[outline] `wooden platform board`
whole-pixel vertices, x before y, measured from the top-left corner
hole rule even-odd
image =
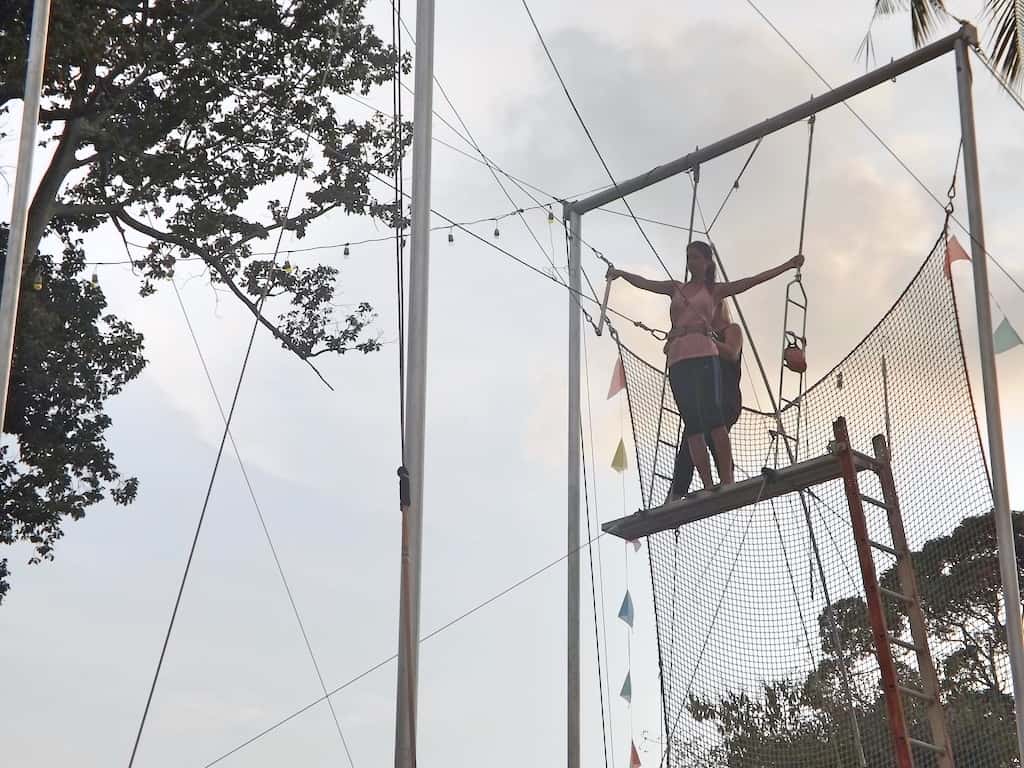
[[[602,525],[602,531],[624,539],[634,540],[714,516],[841,478],[841,471],[838,458],[833,452],[825,455],[775,470],[769,480],[761,475],[725,486],[716,491],[706,491],[648,510],[640,510],[632,515],[607,522]],[[853,451],[854,463],[858,471],[873,470],[877,463],[873,457]]]

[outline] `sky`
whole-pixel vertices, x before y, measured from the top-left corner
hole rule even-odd
[[[432,238],[421,629],[431,633],[542,568],[556,564],[422,643],[420,660],[420,759],[422,765],[550,765],[565,760],[565,578],[567,303],[566,291],[463,232]],[[171,286],[141,300],[129,271],[112,265],[97,270],[111,307],[145,334],[148,368],[111,406],[110,444],[124,473],[140,477],[140,496],[129,509],[103,504],[67,527],[53,563],[27,567],[27,548],[11,548],[12,588],[0,613],[0,729],[6,766],[126,765],[218,448],[222,421]],[[372,302],[384,347],[379,353],[318,359],[333,392],[264,334],[258,333],[232,432],[326,685],[333,689],[386,661],[332,698],[355,767],[392,761],[400,530],[395,470],[400,462],[394,252],[386,243],[291,255],[296,264],[330,263],[341,267],[342,303]],[[747,3],[549,0],[531,7],[577,105],[615,177],[627,178],[788,108],[825,88]],[[236,458],[229,450],[221,465],[135,765],[202,767],[320,697],[321,688]],[[806,237],[811,379],[827,370],[870,329],[912,276],[942,227],[942,209],[847,111],[838,106],[817,118]],[[484,152],[505,170],[562,199],[608,183],[520,4],[450,0],[437,8],[435,73]],[[611,760],[625,761],[632,735],[646,764],[658,761],[658,678],[646,554],[604,537],[594,547],[596,622],[587,557],[583,556],[583,754],[587,765],[604,759],[594,632],[600,635]],[[796,251],[807,134],[800,124],[766,139],[716,226],[714,239],[732,276],[752,273],[784,261]],[[933,193],[944,198],[959,138],[954,65],[948,56],[853,100],[852,105]],[[988,248],[1011,274],[1024,279],[1021,112],[976,65],[975,92]],[[631,439],[620,399],[605,400],[615,352],[608,339],[586,335],[586,445],[592,524],[634,511],[640,502],[636,473],[619,476],[608,467],[620,436]],[[871,3],[764,2],[759,6],[833,85],[864,72],[855,55],[871,15]],[[225,400],[235,386],[251,318],[184,269],[177,284],[217,390]],[[327,708],[321,703],[217,764],[223,766],[350,765]],[[497,218],[514,208],[484,166],[435,142],[432,207],[456,221]],[[658,277],[660,268],[630,218],[596,211],[586,217],[583,237],[621,267]],[[1024,347],[999,357],[1012,506],[1024,506],[1024,480],[1011,470],[1024,459]],[[539,246],[516,217],[500,220],[500,246],[542,270],[565,265],[564,239],[542,211],[526,212]],[[689,182],[677,177],[631,198],[636,214],[685,226],[690,203]],[[781,334],[784,283],[754,290],[744,302],[759,348],[770,351]],[[338,244],[386,233],[366,219],[331,216],[317,223],[299,246]],[[702,168],[701,203],[714,212],[747,156],[742,150]],[[665,324],[665,302],[616,284],[611,305],[654,326]],[[980,392],[969,269],[953,266],[976,392]],[[878,61],[910,51],[909,21],[901,18],[875,22]],[[643,227],[670,267],[679,268],[686,232],[653,224]],[[1013,323],[1024,329],[1022,295],[993,267],[992,292]],[[86,241],[92,259],[120,256],[116,233],[100,232]],[[632,328],[621,329],[628,345],[657,362],[659,343]],[[614,617],[627,586],[637,607],[634,632]],[[373,0],[367,17],[386,32],[391,5]],[[434,136],[471,154],[475,151],[438,121]],[[632,670],[633,708],[616,695],[627,668]],[[598,286],[603,266],[586,252],[583,265]],[[0,166],[12,168],[16,144],[0,144]],[[747,403],[767,403],[764,390],[747,382]],[[435,92],[435,109],[451,122],[451,107]],[[469,227],[494,243],[494,223]],[[370,96],[381,109],[390,109],[390,91]],[[977,8],[950,2],[952,12],[973,17]],[[516,208],[535,204],[510,185]],[[967,221],[961,178],[956,212]],[[412,28],[414,3],[402,9]]]

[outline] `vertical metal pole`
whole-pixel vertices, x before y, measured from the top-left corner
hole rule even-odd
[[[980,188],[968,45],[978,41],[973,28],[965,26],[964,35],[955,45],[966,195],[968,203],[971,249],[983,387],[994,501],[994,515],[1006,618],[1007,639],[1014,699],[1019,756],[1024,763],[1024,631],[1022,627],[1021,600],[1014,547],[1014,536],[1009,505],[1006,466],[994,348]]]
[[[417,711],[420,597],[424,471],[430,217],[434,27],[434,0],[420,0],[417,4],[413,155],[411,209],[411,223],[406,410],[406,465],[411,486],[408,506],[403,506],[403,524],[395,757],[395,768],[415,768],[417,761]]]
[[[0,294],[0,429],[4,422],[11,370],[21,277],[24,260],[24,251],[29,205],[29,198],[44,66],[50,4],[49,0],[35,0],[27,64],[16,174],[6,258],[4,266],[2,290]]]
[[[567,642],[567,768],[579,768],[580,764],[580,487],[581,458],[580,454],[581,334],[581,309],[579,299],[581,288],[581,216],[570,209],[567,216],[570,228],[569,275],[568,404],[568,517]]]

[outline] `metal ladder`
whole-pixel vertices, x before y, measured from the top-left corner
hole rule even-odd
[[[654,459],[652,463],[652,472],[645,507],[649,509],[661,505],[664,500],[654,501],[655,485],[659,479],[667,481],[671,488],[675,466],[676,455],[680,447],[682,428],[682,422],[680,414],[673,408],[666,405],[665,400],[667,388],[668,374],[666,369],[662,384],[661,399],[654,450]],[[666,451],[670,457],[667,471],[660,460]]]
[[[801,429],[803,396],[805,388],[805,373],[790,370],[785,363],[784,355],[786,348],[791,344],[795,345],[806,352],[806,332],[808,299],[799,274],[787,285],[783,326],[783,337],[779,354],[781,359],[778,390],[779,398],[776,417],[778,429],[772,433],[775,449],[776,466],[779,466],[779,440],[788,441],[787,452],[790,463],[795,463],[799,456]],[[791,408],[795,410],[795,426],[792,434],[788,434],[782,422],[782,413]]]
[[[926,624],[892,474],[888,448],[884,436],[877,436],[872,440],[876,464],[873,469],[880,483],[883,499],[879,500],[861,493],[845,421],[842,417],[834,423],[835,442],[833,446],[841,467],[851,518],[891,733],[897,768],[914,768],[914,750],[933,753],[938,768],[954,768],[954,761],[934,663],[928,645]],[[903,703],[903,695],[925,703],[931,734],[931,741],[921,741],[910,736]],[[900,685],[892,649],[893,645],[915,652],[922,689]],[[912,640],[908,642],[893,636],[888,629],[882,598],[900,603],[908,618]],[[895,559],[900,591],[893,591],[879,586],[874,561],[874,551]],[[892,545],[871,540],[864,505],[885,513],[891,536]]]

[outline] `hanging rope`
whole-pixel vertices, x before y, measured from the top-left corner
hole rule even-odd
[[[696,212],[697,196],[700,179],[700,166],[698,165],[693,168],[692,175],[692,192],[690,216],[689,223],[687,244],[692,243],[693,239],[694,225]]]
[[[587,546],[591,584],[592,606],[594,617],[594,636],[596,652],[597,670],[602,733],[602,742],[604,750],[604,762],[605,768],[609,768],[608,747],[609,740],[608,733],[608,727],[604,694],[604,675],[602,669],[601,645],[600,640],[593,549],[593,542],[591,535],[590,493],[588,480],[586,450],[582,428],[579,436],[582,455],[581,459],[584,489],[584,496],[588,542]],[[609,699],[611,693],[609,688]]]
[[[803,255],[803,250],[809,190],[809,185],[815,124],[816,116],[812,115],[808,120],[808,145],[806,162],[799,238],[797,254]],[[801,273],[801,268],[797,268],[797,280]]]

